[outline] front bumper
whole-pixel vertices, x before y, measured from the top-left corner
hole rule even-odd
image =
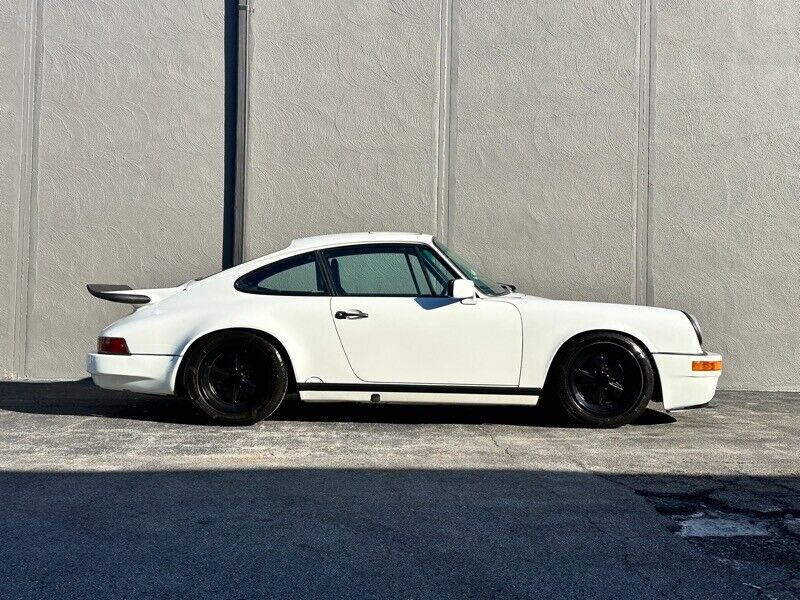
[[[705,361],[722,361],[720,354],[689,355],[681,354],[653,354],[660,378],[664,408],[668,410],[674,410],[707,404],[714,396],[721,371],[692,371],[692,362],[700,360]]]
[[[181,356],[157,355],[120,355],[89,353],[87,357],[87,371],[91,376],[95,384],[106,389],[131,391],[152,394],[170,395],[174,393],[174,381]]]

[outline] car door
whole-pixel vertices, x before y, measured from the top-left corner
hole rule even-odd
[[[517,386],[519,381],[522,346],[521,316],[515,306],[501,299],[479,298],[471,305],[446,296],[447,280],[457,277],[432,248],[410,244],[376,244],[331,249],[322,253],[332,283],[331,316],[346,356],[356,376],[364,382],[429,384]]]

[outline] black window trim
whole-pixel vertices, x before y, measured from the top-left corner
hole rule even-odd
[[[363,242],[306,251],[283,258],[258,267],[237,278],[234,284],[234,288],[241,293],[264,296],[333,297],[391,297],[414,298],[447,298],[447,290],[441,295],[362,294],[358,295],[340,294],[336,292],[324,253],[330,251],[368,247],[413,247],[422,267],[425,276],[429,284],[429,289],[433,291],[433,287],[430,283],[427,264],[420,254],[420,248],[426,248],[431,251],[454,279],[464,279],[465,277],[449,259],[437,247],[434,239],[434,244],[401,241],[393,242]],[[240,281],[260,271],[271,268],[313,253],[317,266],[321,269],[326,288],[324,292],[305,292],[272,290],[258,291],[240,288]],[[479,297],[483,296],[482,292],[477,290]]]
[[[451,266],[446,263],[435,249],[428,245],[424,244],[417,244],[416,249],[417,255],[423,267],[423,271],[427,280],[430,289],[433,290],[429,274],[428,272],[434,273],[433,266],[428,259],[424,258],[419,248],[428,248],[434,256],[438,258],[443,267],[450,272],[450,275],[456,274],[461,279],[461,274],[451,268]],[[436,277],[437,283],[442,285],[446,295],[449,285],[450,279],[443,282]],[[426,270],[425,265],[429,265]]]
[[[234,283],[234,287],[238,292],[256,295],[273,296],[331,297],[332,284],[324,264],[321,259],[319,251],[306,251],[263,265],[252,270],[236,279]],[[290,291],[270,290],[258,291],[251,289],[243,289],[241,281],[254,275],[261,271],[264,271],[278,267],[284,263],[296,261],[300,258],[312,255],[317,267],[323,275],[323,279],[325,286],[325,290],[312,292]]]
[[[419,280],[416,274],[412,265],[410,256],[412,256],[410,252],[404,253],[405,261],[411,275],[414,286],[419,294],[422,290]],[[424,277],[425,267],[419,259],[418,251],[415,250],[414,255],[417,259],[419,264],[420,269],[423,273]],[[428,289],[432,292],[432,288],[428,285]]]
[[[420,258],[419,248],[424,247],[432,250],[453,278],[462,278],[464,277],[447,262],[441,258],[441,253],[430,245],[422,243],[398,241],[399,242],[370,242],[335,246],[318,250],[317,254],[321,257],[327,282],[333,296],[340,297],[387,297],[410,298],[447,298],[447,291],[442,295],[427,294],[423,295],[407,294],[339,294],[335,287],[330,273],[326,253],[344,250],[356,250],[360,248],[378,248],[383,247],[406,248],[414,248],[414,252],[420,261],[423,272],[427,278],[426,263]],[[432,285],[428,289],[433,290]]]

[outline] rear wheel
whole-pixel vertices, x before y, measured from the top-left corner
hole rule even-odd
[[[655,373],[647,352],[640,344],[628,336],[612,333],[598,333],[587,335],[573,342],[564,350],[556,372],[555,388],[558,402],[564,413],[581,424],[597,427],[616,427],[629,423],[644,412],[653,394],[655,379]]]
[[[264,338],[250,332],[232,331],[218,334],[207,340],[189,356],[185,372],[185,382],[188,395],[195,407],[215,422],[222,424],[252,424],[270,416],[282,404],[288,385],[288,373],[284,359],[276,347]]]

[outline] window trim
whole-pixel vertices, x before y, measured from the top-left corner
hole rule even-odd
[[[432,250],[442,264],[450,273],[453,278],[463,278],[463,276],[446,261],[442,259],[441,254],[438,250],[427,244],[421,243],[398,241],[400,242],[373,242],[330,247],[318,250],[318,254],[322,260],[327,282],[332,296],[358,298],[356,297],[375,298],[386,297],[409,298],[448,298],[446,289],[444,295],[423,294],[425,295],[409,294],[339,294],[333,284],[333,280],[328,267],[327,253],[345,250],[352,250],[356,253],[358,249],[369,248],[378,248],[387,247],[391,248],[412,249],[414,254],[420,262],[424,275],[428,277],[426,264],[419,254],[419,248],[424,247]],[[429,285],[430,290],[434,289]]]
[[[330,297],[333,288],[324,264],[321,259],[319,251],[308,251],[297,254],[260,266],[237,278],[234,283],[234,287],[238,292],[262,296],[289,296],[312,297]],[[251,289],[242,289],[242,281],[256,274],[261,271],[265,271],[279,267],[285,263],[296,261],[302,257],[306,257],[311,256],[322,274],[325,290],[312,292],[271,290],[258,291]]]
[[[451,265],[444,261],[440,252],[436,249],[426,244],[418,244],[416,247],[417,254],[421,264],[423,265],[423,271],[428,282],[429,288],[433,291],[433,286],[431,283],[429,272],[433,273],[434,269],[429,263],[428,259],[424,258],[419,248],[427,248],[439,261],[446,270],[452,275],[455,273],[458,277],[456,278],[463,278],[463,275],[459,272],[453,269]],[[437,282],[443,285],[444,289],[445,297],[449,288],[449,284],[452,279],[449,279],[445,282],[440,282],[436,276],[435,278]],[[424,268],[426,264],[428,264],[428,269]]]

